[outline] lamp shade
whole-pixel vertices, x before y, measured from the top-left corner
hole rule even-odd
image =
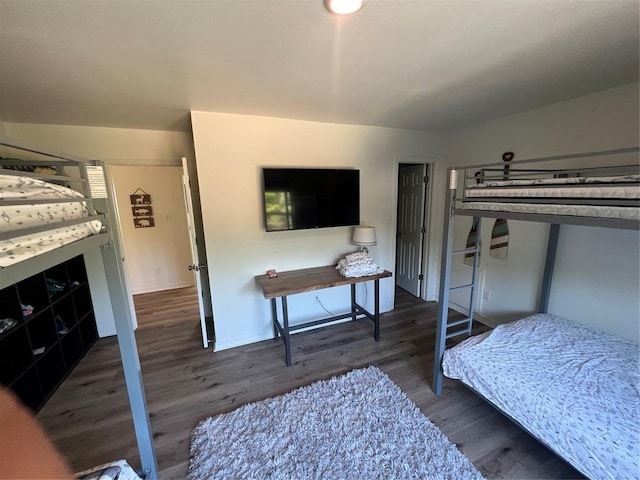
[[[363,246],[377,245],[375,227],[369,226],[358,226],[354,228],[352,242],[353,244]]]

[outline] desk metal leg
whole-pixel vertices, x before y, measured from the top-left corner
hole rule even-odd
[[[352,321],[356,321],[356,286],[355,284],[351,284],[351,315]]]
[[[288,312],[287,303],[287,297],[283,295],[282,300],[283,319],[284,329],[284,334],[283,338],[285,345],[285,351],[286,365],[289,366],[292,364],[291,357],[290,335],[289,328]]]
[[[274,340],[277,341],[279,336],[277,325],[278,320],[277,317],[277,305],[276,300],[277,299],[273,298],[271,299],[272,319],[274,335]]]
[[[375,311],[374,318],[375,318],[374,323],[374,337],[377,342],[380,338],[380,320],[379,297],[379,279],[376,279],[374,282]]]

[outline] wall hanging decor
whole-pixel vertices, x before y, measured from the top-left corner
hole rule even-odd
[[[134,206],[142,206],[151,204],[151,195],[146,193],[142,189],[138,188],[130,197],[131,204]]]
[[[153,210],[151,205],[145,205],[143,206],[132,206],[132,213],[134,217],[147,216],[152,216],[153,214]]]
[[[130,197],[133,219],[135,228],[149,228],[155,226],[153,215],[153,209],[151,205],[151,196],[139,187]]]

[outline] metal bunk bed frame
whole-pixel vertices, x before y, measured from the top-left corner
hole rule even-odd
[[[474,182],[477,178],[473,172],[480,170],[482,178],[491,178],[484,173],[502,171],[503,163],[491,163],[449,168],[445,204],[445,219],[443,233],[441,268],[432,389],[437,396],[442,393],[443,379],[442,362],[447,340],[458,336],[471,334],[475,308],[476,283],[481,247],[481,221],[483,217],[550,223],[544,270],[538,304],[538,313],[547,313],[561,224],[578,225],[625,229],[640,230],[639,220],[530,213],[521,213],[486,210],[465,210],[460,208],[460,203],[466,199],[466,182]],[[529,174],[535,170],[514,170],[513,165],[528,164],[536,162],[575,160],[607,156],[640,153],[640,146],[619,149],[526,159],[512,162],[509,174],[510,178]],[[472,216],[477,224],[477,240],[474,247],[453,251],[454,219],[456,215]],[[471,279],[469,284],[451,287],[451,276],[452,256],[461,254],[474,254]],[[470,294],[469,312],[465,318],[449,322],[448,317],[450,291],[469,288]],[[603,173],[618,167],[604,167],[575,169],[547,170],[559,176],[576,175],[587,170],[597,170]],[[464,181],[463,196],[457,196],[460,177]],[[572,204],[580,203],[573,199],[563,203]],[[531,199],[525,199],[525,203],[536,203]],[[492,178],[504,178],[502,173]],[[601,200],[602,205],[608,204],[607,200]],[[638,168],[637,164],[624,166]],[[627,202],[637,206],[637,201]],[[554,199],[555,204],[564,202]],[[514,198],[508,201],[519,201]],[[544,172],[539,169],[535,172]]]
[[[116,214],[112,184],[102,161],[85,159],[69,155],[56,154],[18,144],[0,137],[0,146],[39,156],[34,160],[0,159],[0,166],[20,164],[34,166],[43,166],[70,167],[78,167],[81,177],[61,175],[47,175],[30,172],[1,169],[3,174],[33,177],[46,181],[80,185],[84,198],[45,200],[0,201],[0,205],[63,203],[67,201],[85,201],[91,215],[94,210],[101,213],[80,219],[21,229],[0,234],[0,240],[36,233],[59,227],[72,225],[99,218],[103,226],[101,232],[1,269],[0,289],[4,288],[81,254],[100,247],[105,270],[109,295],[113,311],[118,341],[141,463],[143,476],[148,479],[158,479],[158,471],[137,346],[131,316],[131,300],[125,288],[125,275],[121,261],[122,257],[117,229]],[[92,197],[87,166],[99,166],[105,176],[107,194],[102,198]]]

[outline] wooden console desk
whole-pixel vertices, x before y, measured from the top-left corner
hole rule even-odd
[[[334,265],[282,272],[279,272],[278,277],[270,278],[266,275],[259,275],[254,278],[261,288],[265,298],[271,300],[272,316],[274,331],[274,339],[281,337],[284,342],[286,365],[291,366],[291,355],[290,332],[301,329],[320,325],[350,317],[354,320],[365,317],[369,318],[374,324],[374,337],[377,342],[380,338],[379,299],[379,279],[393,276],[391,272],[385,271],[379,274],[354,278],[342,276]],[[287,296],[295,294],[344,285],[351,285],[351,312],[344,314],[325,318],[291,326],[289,324],[287,302]],[[375,312],[372,314],[356,302],[356,295],[355,284],[374,280],[374,298]],[[281,297],[282,305],[282,325],[278,319],[276,299]]]

